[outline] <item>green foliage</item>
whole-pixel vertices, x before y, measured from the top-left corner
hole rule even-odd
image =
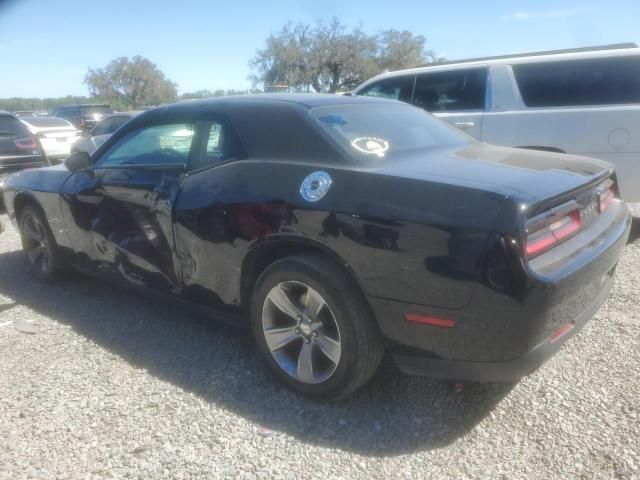
[[[177,97],[176,84],[167,79],[154,63],[139,55],[130,59],[126,57],[120,57],[111,61],[103,68],[89,69],[84,81],[93,97],[103,98],[115,106],[136,109],[144,106],[161,104],[175,101]]]
[[[258,89],[239,90],[231,89],[225,90],[219,89],[214,91],[208,90],[200,90],[193,92],[186,92],[180,96],[180,100],[195,99],[201,99],[234,95],[254,94],[258,93],[262,93],[262,90]]]
[[[92,98],[85,96],[69,96],[54,98],[24,98],[16,97],[12,98],[0,99],[0,109],[11,111],[42,111],[47,112],[52,110],[59,106],[72,104],[91,103],[104,103],[104,100],[99,98]]]
[[[335,17],[329,24],[320,22],[313,26],[302,23],[287,23],[278,34],[268,36],[265,48],[257,51],[256,55],[250,62],[250,67],[256,72],[250,77],[255,84],[262,83],[273,88],[300,91],[333,92],[352,89],[366,79],[387,70],[395,70],[433,62],[437,60],[434,52],[425,49],[426,39],[421,35],[415,35],[408,31],[386,30],[374,35],[367,35],[359,25],[349,30]]]

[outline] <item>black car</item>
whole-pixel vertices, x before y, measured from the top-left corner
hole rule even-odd
[[[30,133],[26,126],[21,122],[12,114],[8,112],[0,110],[0,193],[7,176],[13,172],[29,168],[36,168],[50,165],[38,139]],[[0,194],[0,214],[4,211],[1,192]]]
[[[81,130],[89,131],[99,123],[105,116],[113,114],[113,110],[109,105],[99,104],[84,104],[80,105],[70,105],[58,107],[51,112],[51,116],[63,118],[69,121],[77,128]]]
[[[629,233],[631,216],[619,199],[615,175],[610,164],[582,157],[490,146],[474,140],[415,107],[383,99],[314,95],[267,95],[184,102],[147,111],[128,122],[91,156],[82,152],[70,156],[65,165],[10,176],[4,193],[10,216],[20,230],[28,262],[37,277],[50,282],[70,267],[210,306],[218,318],[249,324],[268,369],[295,391],[317,398],[330,399],[345,396],[366,382],[374,373],[386,351],[404,372],[477,380],[517,380],[548,358],[600,308],[612,284],[616,265]]]

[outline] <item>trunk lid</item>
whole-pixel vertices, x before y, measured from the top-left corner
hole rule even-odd
[[[492,191],[496,193],[511,196],[530,204],[556,197],[563,197],[573,192],[580,191],[598,180],[611,174],[612,165],[599,160],[571,155],[532,150],[501,147],[476,142],[472,142],[462,147],[450,148],[437,148],[426,151],[406,152],[372,168],[384,174],[436,181],[440,180],[459,185]]]

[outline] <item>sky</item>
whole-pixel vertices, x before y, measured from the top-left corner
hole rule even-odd
[[[0,0],[0,97],[51,97],[89,94],[83,80],[88,68],[100,68],[116,57],[142,55],[154,62],[168,78],[177,83],[179,93],[208,89],[243,89],[251,87],[249,61],[271,33],[277,33],[287,21],[312,23],[337,16],[347,25],[361,24],[368,33],[392,28],[425,35],[428,47],[449,59],[455,59],[626,42],[640,43],[640,0],[578,1],[518,0],[460,0],[456,1],[300,0],[184,0],[167,2],[159,0]]]

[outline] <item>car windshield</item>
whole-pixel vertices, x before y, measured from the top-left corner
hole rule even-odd
[[[86,106],[81,108],[84,115],[103,114],[110,114],[114,113],[112,108],[108,106]]]
[[[30,117],[24,118],[20,117],[24,122],[35,127],[45,128],[52,127],[73,127],[69,122],[63,119],[56,117]]]
[[[310,114],[324,130],[328,132],[350,155],[362,160],[373,161],[389,158],[398,153],[435,147],[460,145],[469,142],[470,138],[420,109],[406,105],[389,103],[367,103],[365,104],[352,104],[317,107],[310,110]]]

